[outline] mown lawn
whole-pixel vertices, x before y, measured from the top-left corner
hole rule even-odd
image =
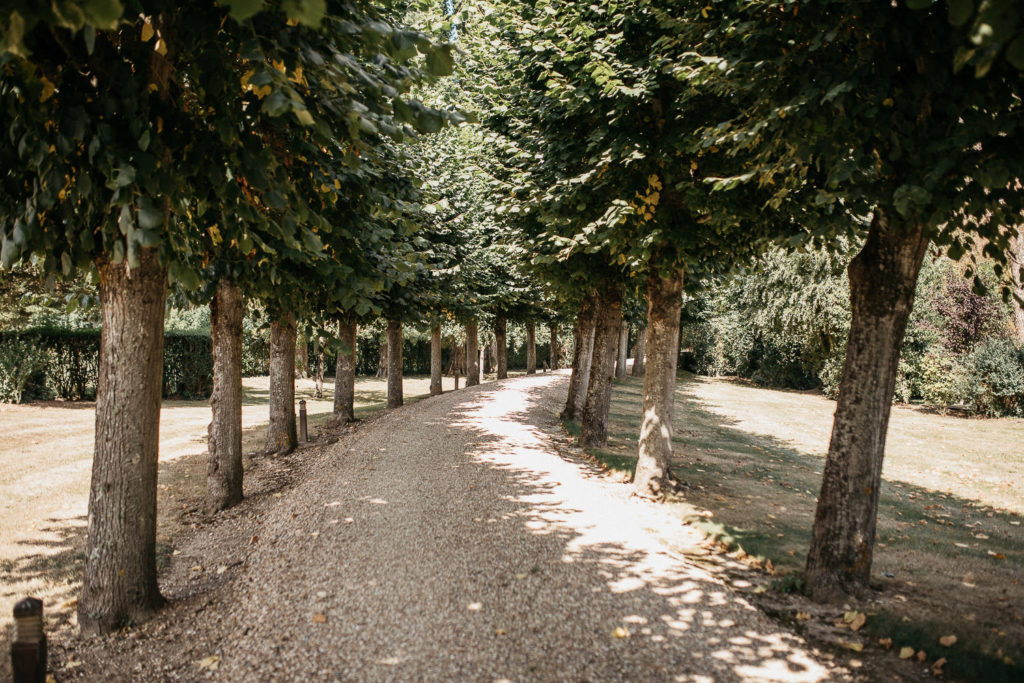
[[[878,541],[873,569],[881,600],[865,626],[867,633],[923,641],[908,644],[950,659],[947,671],[967,676],[1017,676],[1024,672],[1024,557],[1024,419],[984,420],[940,415],[909,407],[895,407],[890,422],[879,514]],[[677,390],[674,473],[686,483],[684,511],[692,523],[717,540],[772,563],[782,585],[793,585],[804,563],[835,403],[813,393],[769,390],[726,379],[704,378],[683,374]],[[635,446],[640,416],[641,379],[628,378],[615,384],[609,428],[610,445],[592,453],[610,468],[630,471],[635,465]],[[939,635],[957,634],[958,643],[950,649],[933,642]]]

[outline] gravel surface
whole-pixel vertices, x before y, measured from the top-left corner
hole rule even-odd
[[[486,384],[416,403],[364,424],[332,445],[301,451],[287,460],[260,463],[264,471],[287,466],[301,469],[294,483],[275,493],[256,493],[237,509],[217,516],[180,545],[162,577],[162,589],[173,604],[140,628],[106,638],[58,642],[54,661],[57,679],[123,680],[564,681],[809,681],[846,679],[848,675],[731,591],[718,577],[692,564],[679,552],[699,540],[663,507],[627,497],[627,490],[575,456],[556,419],[568,379],[562,372]]]

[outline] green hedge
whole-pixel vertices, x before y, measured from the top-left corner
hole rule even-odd
[[[97,385],[100,332],[94,329],[31,328],[17,331],[0,332],[0,402],[60,399],[71,400],[94,399]],[[201,399],[209,397],[212,387],[212,350],[209,336],[201,333],[168,332],[164,337],[163,394],[165,398]]]

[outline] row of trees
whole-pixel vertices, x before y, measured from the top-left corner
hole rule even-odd
[[[1022,48],[1020,8],[1008,0],[980,3],[934,0],[800,2],[796,0],[700,3],[634,0],[609,6],[540,2],[495,2],[476,28],[484,51],[472,75],[491,102],[486,123],[499,139],[506,174],[500,186],[506,221],[520,231],[538,269],[564,299],[578,302],[577,345],[566,415],[580,414],[583,445],[603,443],[613,339],[624,295],[642,284],[648,305],[647,363],[635,487],[641,495],[658,495],[673,484],[670,470],[672,409],[682,290],[699,288],[709,275],[734,271],[771,249],[858,244],[860,251],[849,264],[851,319],[838,403],[806,571],[807,590],[816,598],[833,598],[868,587],[886,430],[901,347],[923,258],[933,246],[956,259],[978,252],[994,262],[997,275],[1008,278],[1007,257],[1023,209],[1019,177]]]

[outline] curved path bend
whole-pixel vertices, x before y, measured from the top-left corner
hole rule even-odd
[[[205,591],[164,586],[165,593],[193,594],[143,628],[134,644],[122,637],[81,651],[86,660],[100,659],[140,680],[481,681],[811,681],[844,679],[846,674],[811,652],[805,642],[756,610],[709,572],[690,563],[670,548],[694,541],[665,508],[629,498],[624,487],[596,474],[592,468],[559,454],[567,444],[555,417],[565,396],[566,374],[554,373],[491,383],[418,402],[364,425],[318,455],[302,481],[279,497],[220,521],[183,546],[168,573],[173,576],[208,575]]]

